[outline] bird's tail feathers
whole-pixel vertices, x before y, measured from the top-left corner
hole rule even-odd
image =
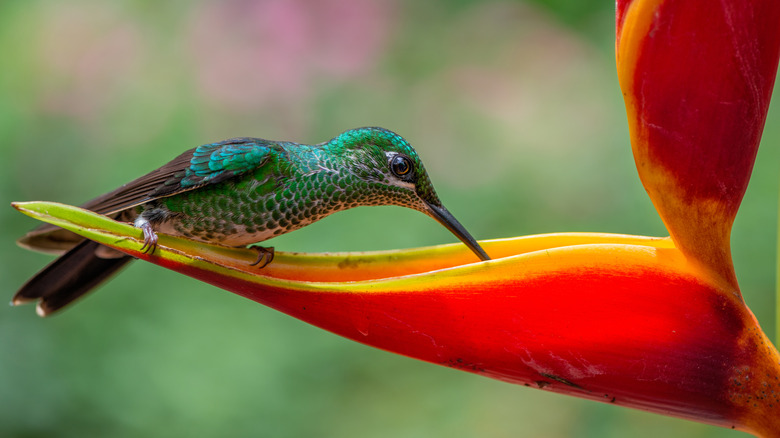
[[[130,261],[134,259],[130,256],[124,255],[117,257],[105,258],[105,251],[101,251],[101,245],[93,241],[84,240],[51,263],[26,282],[13,297],[11,304],[17,305],[37,300],[37,313],[41,316],[47,316],[66,306],[96,287],[109,278]]]

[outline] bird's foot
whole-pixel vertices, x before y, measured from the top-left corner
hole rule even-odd
[[[255,266],[259,265],[258,269],[261,269],[268,265],[273,259],[275,254],[275,250],[274,247],[251,246],[250,248],[258,252],[258,257],[255,262],[251,263],[250,266]]]
[[[157,235],[153,229],[152,225],[148,222],[144,222],[139,225],[143,232],[144,238],[144,245],[141,247],[141,251],[145,254],[150,254],[154,252],[157,246],[158,239]]]

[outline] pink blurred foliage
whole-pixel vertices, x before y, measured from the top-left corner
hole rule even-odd
[[[323,84],[345,82],[371,71],[381,57],[393,27],[395,14],[391,3],[374,0],[230,0],[222,2],[204,2],[194,9],[190,24],[189,45],[195,58],[194,71],[200,92],[208,99],[215,103],[239,109],[250,109],[290,100],[309,101],[317,87]]]
[[[83,4],[55,6],[45,9],[41,21],[39,39],[40,48],[38,61],[46,75],[40,93],[40,108],[43,113],[70,115],[84,122],[95,122],[122,90],[130,86],[140,69],[145,51],[145,41],[136,23],[122,15],[121,11],[107,4],[97,3],[87,6]]]

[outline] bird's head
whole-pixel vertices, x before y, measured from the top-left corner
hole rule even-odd
[[[378,205],[389,204],[407,207],[420,211],[433,218],[448,229],[474,252],[482,260],[489,260],[488,256],[475,240],[444,206],[439,199],[422,162],[413,147],[401,136],[383,128],[371,127],[350,130],[333,139],[346,147],[345,155],[350,162],[351,173],[368,185],[369,189],[365,191],[365,203]]]

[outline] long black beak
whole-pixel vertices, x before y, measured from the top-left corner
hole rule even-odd
[[[482,260],[490,260],[490,257],[486,253],[479,245],[476,241],[445,207],[433,205],[426,202],[432,217],[444,226],[464,243],[468,247]]]

